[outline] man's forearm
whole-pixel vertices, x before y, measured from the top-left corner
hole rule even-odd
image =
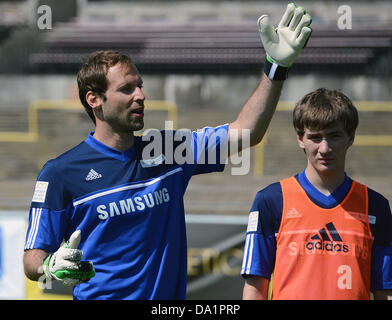
[[[40,249],[33,249],[25,251],[24,256],[23,263],[24,261],[24,270],[25,274],[30,280],[37,281],[39,280],[43,273],[43,261],[45,257],[49,254],[45,251]]]
[[[272,81],[263,73],[260,82],[240,112],[236,120],[229,125],[229,130],[238,130],[240,142],[241,142],[241,130],[248,129],[250,133],[250,145],[253,146],[259,143],[262,139],[269,125],[276,108],[281,92],[283,84],[283,81]]]
[[[245,281],[242,299],[245,300],[268,300],[269,280],[267,279],[262,277],[254,276],[249,276]]]

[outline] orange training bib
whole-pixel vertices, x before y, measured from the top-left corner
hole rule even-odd
[[[315,300],[334,299],[370,299],[371,250],[373,241],[368,220],[368,196],[367,187],[357,182],[353,181],[351,188],[344,200],[337,207],[330,209],[323,209],[312,202],[294,177],[281,180],[283,199],[283,209],[281,225],[277,237],[277,249],[273,285],[273,299],[310,299]]]

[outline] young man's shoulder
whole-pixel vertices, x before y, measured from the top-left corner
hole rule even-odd
[[[279,181],[272,183],[265,187],[259,190],[256,195],[256,198],[267,200],[272,200],[280,196],[281,196],[281,186],[280,181]]]
[[[283,203],[282,189],[281,188],[280,182],[276,182],[271,184],[257,192],[253,203],[252,210],[256,210],[264,212],[268,212],[274,216],[280,216],[282,211]]]
[[[382,216],[386,218],[390,218],[391,212],[391,211],[388,199],[385,197],[380,193],[368,187],[368,200],[369,206],[368,204],[369,215],[375,216],[381,219]]]
[[[388,205],[388,199],[381,193],[383,192],[379,192],[370,187],[366,184],[362,183],[361,181],[355,180],[354,181],[363,185],[367,188],[368,191],[369,205],[373,204],[371,203],[376,203],[384,205]]]
[[[278,199],[280,200],[282,197],[282,190],[281,181],[285,179],[282,179],[282,180],[277,181],[270,184],[264,188],[258,191],[256,195],[256,198],[263,199],[267,201],[272,201]],[[293,178],[297,177],[297,174],[296,176],[292,176],[287,178],[286,179]]]
[[[386,233],[379,230],[388,230],[388,234],[392,229],[392,221],[391,210],[390,205],[388,199],[379,192],[362,183],[362,185],[366,186],[368,191],[368,210],[369,220],[373,235],[377,240],[377,242],[384,241],[386,236],[391,240],[386,241],[392,242],[392,236],[384,234]]]
[[[388,199],[382,194],[376,191],[371,188],[367,187],[368,189],[369,201],[376,201],[380,203],[384,203],[384,204],[388,203]]]

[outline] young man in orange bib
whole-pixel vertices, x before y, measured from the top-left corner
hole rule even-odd
[[[391,210],[387,199],[375,191],[347,176],[345,172],[345,162],[347,150],[353,144],[358,121],[358,113],[350,99],[340,92],[321,88],[306,95],[296,104],[293,115],[293,121],[299,147],[304,150],[307,160],[306,169],[297,175],[270,185],[257,193],[250,212],[241,274],[245,279],[243,299],[267,299],[269,284],[273,273],[272,299],[298,300],[347,300],[370,299],[372,291],[375,299],[392,299],[392,221]]]

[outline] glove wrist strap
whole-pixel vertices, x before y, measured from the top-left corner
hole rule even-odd
[[[290,67],[284,67],[279,65],[275,62],[267,55],[264,65],[264,71],[270,80],[286,80],[288,76],[288,73],[290,69]]]
[[[43,260],[43,271],[46,277],[50,279],[52,278],[49,268],[49,265],[52,254],[48,254]]]

